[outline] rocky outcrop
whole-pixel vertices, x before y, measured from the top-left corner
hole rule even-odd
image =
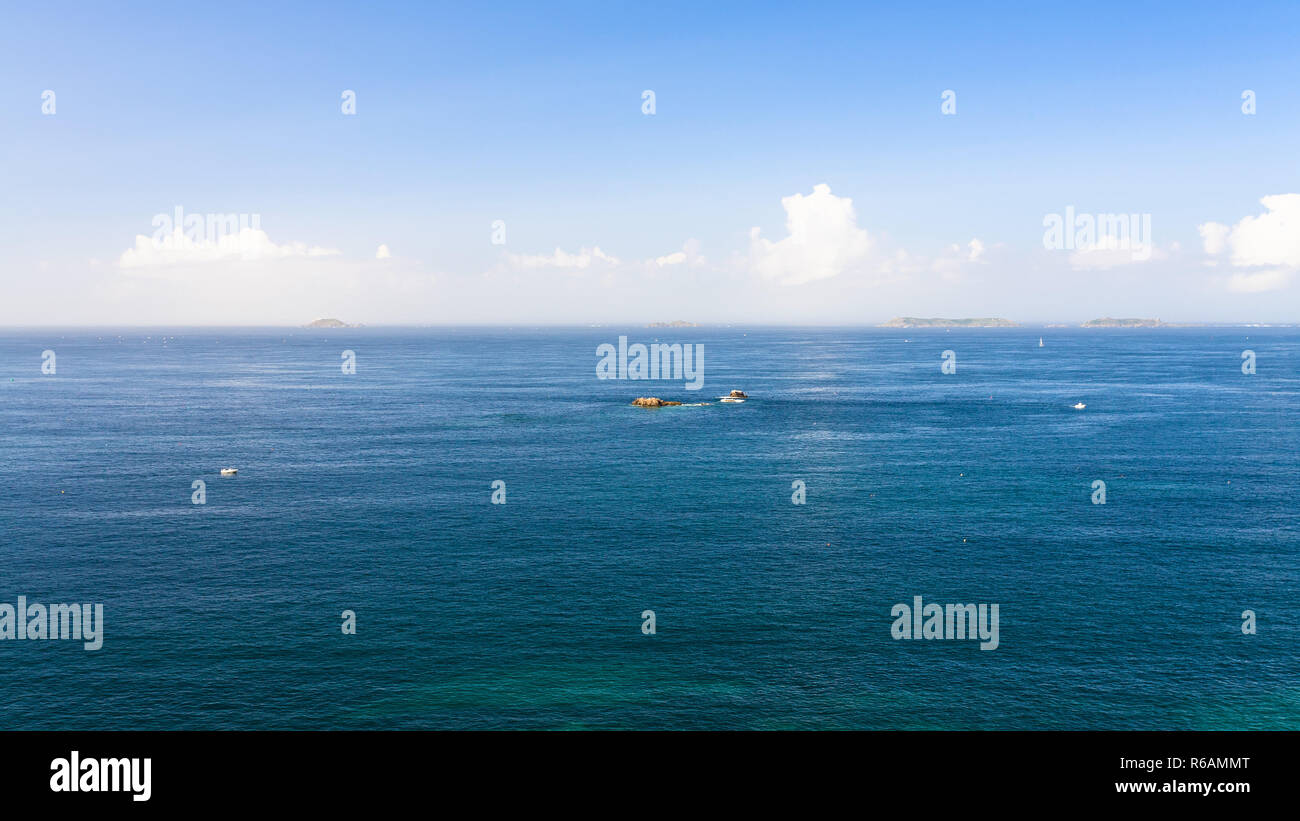
[[[747,394],[740,390],[731,390],[729,396],[731,398],[742,398],[740,399],[748,398]]]
[[[656,408],[667,406],[679,406],[683,403],[676,401],[667,401],[654,397],[637,397],[631,404],[638,407]]]

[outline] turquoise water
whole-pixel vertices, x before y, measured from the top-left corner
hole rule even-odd
[[[72,641],[0,641],[0,726],[7,729],[412,728],[1300,728],[1300,465],[1300,330],[1244,328],[1126,330],[609,329],[0,331],[0,602],[103,602],[107,629],[99,652]],[[595,348],[618,337],[704,344],[704,388],[697,397],[677,382],[597,381]],[[927,602],[1000,604],[1000,647],[985,653],[972,641],[894,641],[890,608],[920,594]],[[649,410],[629,407],[634,396],[711,400],[738,387],[750,402]],[[1241,374],[1241,351],[1257,351],[1258,374]],[[357,612],[357,635],[341,633],[342,610]],[[957,373],[940,373],[941,351],[956,351]],[[41,375],[44,349],[57,352],[57,374]],[[342,350],[356,351],[357,374],[340,372]],[[1244,609],[1257,612],[1258,634],[1241,633]],[[206,481],[206,505],[191,504],[193,480]],[[490,504],[496,479],[506,481],[507,504]],[[1107,504],[1090,502],[1095,479],[1107,483]],[[645,609],[656,611],[657,634],[640,631]],[[806,505],[790,502],[795,479],[806,482]]]

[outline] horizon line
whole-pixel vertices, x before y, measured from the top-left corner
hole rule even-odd
[[[335,327],[316,327],[270,323],[262,324],[184,323],[68,324],[59,323],[29,324],[0,323],[0,330],[79,329],[154,329],[158,328],[263,329],[323,331],[340,331],[382,329],[455,328],[512,328],[517,327],[576,328],[632,327],[648,330],[670,331],[697,328],[855,328],[904,331],[921,330],[953,330],[943,326],[890,326],[883,323],[708,322],[677,326],[659,325],[633,321],[577,322],[518,321],[514,322],[444,322],[421,323],[399,322],[364,323]],[[955,326],[959,330],[998,331],[1037,328],[1101,330],[1153,330],[1204,327],[1300,327],[1299,321],[1242,321],[1222,320],[1160,321],[1160,326],[1118,327],[1103,326],[1085,327],[1083,323],[1097,319],[1149,319],[1124,317],[1097,317],[1092,320],[1046,320],[1016,321],[1014,326]],[[927,319],[965,319],[956,317],[912,317]]]

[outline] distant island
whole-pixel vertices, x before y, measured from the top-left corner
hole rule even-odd
[[[1002,318],[962,318],[958,319],[938,318],[896,317],[878,327],[891,328],[918,328],[935,327],[950,328],[954,327],[971,328],[1004,328],[1019,327],[1018,323]]]
[[[646,327],[651,328],[688,328],[699,327],[696,323],[680,320],[676,320],[671,322],[656,322],[648,324]]]
[[[1158,319],[1142,318],[1117,318],[1105,317],[1103,318],[1093,319],[1083,323],[1080,327],[1089,328],[1132,328],[1167,327],[1167,324]]]
[[[346,323],[336,318],[319,318],[303,326],[307,328],[354,328],[365,327],[360,324],[352,324]]]

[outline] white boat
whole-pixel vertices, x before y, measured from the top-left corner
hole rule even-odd
[[[1080,402],[1073,405],[1072,407],[1077,410],[1081,410],[1087,407],[1085,403]]]
[[[1040,337],[1038,345],[1040,348],[1044,346],[1042,337]]]
[[[223,476],[232,476],[238,474],[238,469],[232,468],[224,468],[219,472]]]

